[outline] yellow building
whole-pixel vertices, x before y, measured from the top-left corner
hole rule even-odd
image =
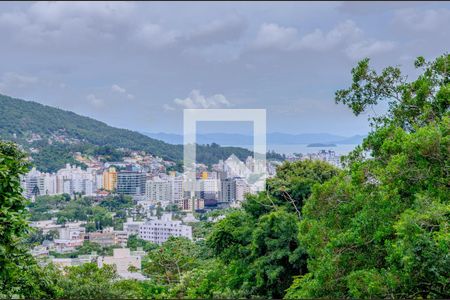
[[[109,169],[104,171],[103,174],[103,187],[105,190],[112,191],[116,189],[117,187],[117,172],[115,168],[114,167],[110,167]]]
[[[201,177],[201,179],[208,179],[208,172],[204,172],[206,171],[202,172]]]

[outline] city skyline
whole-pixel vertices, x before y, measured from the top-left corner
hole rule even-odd
[[[421,55],[431,59],[444,52],[450,44],[449,31],[435,29],[450,27],[450,11],[448,3],[430,2],[360,3],[356,2],[284,3],[204,3],[186,4],[114,2],[84,3],[41,2],[27,3],[8,2],[0,7],[0,32],[4,38],[0,51],[4,59],[0,71],[0,93],[65,109],[103,121],[113,126],[144,132],[182,133],[182,108],[267,108],[267,132],[304,133],[324,132],[346,136],[368,133],[367,114],[356,118],[344,105],[335,105],[333,97],[335,90],[350,85],[350,70],[360,58],[369,56],[377,69],[390,65],[400,65],[412,79],[416,74],[413,68],[414,57]]]

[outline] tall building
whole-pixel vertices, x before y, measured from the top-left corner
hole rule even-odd
[[[218,199],[220,190],[220,180],[216,179],[198,179],[196,182],[196,197],[197,197],[201,199]]]
[[[70,194],[77,193],[82,193],[86,195],[92,195],[94,188],[93,184],[91,184],[94,180],[95,169],[82,170],[80,166],[72,166],[67,163],[65,168],[61,169],[56,173],[57,179],[57,193],[66,193]],[[86,183],[86,180],[92,182],[90,183]]]
[[[101,171],[97,171],[94,176],[94,184],[95,190],[101,190],[103,187],[103,173]]]
[[[93,194],[97,190],[96,177],[97,169],[88,168],[87,170],[83,170],[79,167],[71,166],[67,163],[66,167],[59,170],[55,173],[43,173],[38,171],[34,168],[27,174],[21,178],[21,184],[26,197],[30,198],[34,196],[45,195],[52,195],[65,193],[70,194],[77,193],[81,193],[88,196]]]
[[[237,177],[232,178],[221,179],[221,189],[219,198],[221,202],[228,202],[243,201],[245,194],[249,192],[249,188],[244,178]]]
[[[33,168],[28,174],[23,177],[21,183],[26,197],[31,198],[32,196],[47,195],[51,195],[56,194],[56,177],[54,174],[42,173]]]
[[[169,202],[173,199],[171,199],[170,183],[168,180],[164,180],[158,177],[146,181],[146,195],[147,199],[155,203],[160,202]]]
[[[234,197],[233,189],[234,191],[233,184],[233,180],[230,178],[226,178],[221,180],[221,189],[219,199],[222,202],[232,202]]]
[[[184,193],[184,185],[183,183],[184,181],[182,176],[177,177],[173,176],[169,176],[168,180],[170,185],[170,194],[171,200],[173,203],[177,203],[183,199]]]
[[[103,172],[103,187],[105,190],[112,191],[116,189],[117,187],[117,173],[115,168],[113,167],[109,167],[108,169]]]
[[[146,174],[141,172],[129,171],[120,171],[117,175],[117,191],[119,194],[134,195],[145,195],[146,178]]]
[[[247,180],[245,180],[241,178],[236,178],[234,179],[235,191],[235,201],[243,201],[245,198],[245,194],[249,193],[250,191],[249,187],[246,181]]]

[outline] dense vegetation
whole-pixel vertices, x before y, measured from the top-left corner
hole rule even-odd
[[[107,196],[98,203],[91,197],[83,197],[79,196],[72,201],[69,194],[63,194],[52,196],[38,196],[34,202],[29,204],[28,208],[31,216],[29,220],[33,221],[48,220],[52,218],[56,218],[58,224],[77,221],[86,221],[86,232],[101,230],[106,227],[113,227],[118,230],[121,230],[123,222],[126,222],[126,211],[130,209],[133,205],[131,197],[126,195]]]
[[[74,152],[80,152],[84,154],[103,155],[110,156],[110,160],[116,160],[122,157],[116,149],[125,149],[143,151],[173,161],[182,161],[183,145],[173,145],[154,139],[133,131],[111,127],[102,122],[67,111],[33,102],[13,98],[0,94],[0,139],[13,141],[21,145],[28,151],[31,147],[40,151],[30,152],[35,164],[39,170],[48,171],[54,171],[63,167],[67,163],[80,164],[73,159]],[[225,159],[234,154],[242,160],[253,154],[247,149],[236,147],[221,147],[213,143],[212,145],[197,145],[197,161],[209,165],[216,163],[221,159]],[[268,153],[268,158],[282,159],[281,155],[274,153]],[[48,141],[49,137],[52,141],[50,145]]]
[[[64,298],[246,298],[254,297],[271,298],[450,298],[450,205],[449,201],[450,55],[444,55],[430,63],[419,57],[415,64],[424,71],[415,81],[407,82],[398,68],[387,67],[379,74],[370,68],[368,60],[363,60],[352,70],[353,82],[350,88],[336,92],[336,100],[347,105],[357,114],[382,101],[389,101],[388,114],[373,119],[373,130],[358,149],[346,158],[346,168],[339,170],[323,162],[305,161],[282,164],[274,178],[267,181],[267,191],[247,198],[241,209],[229,210],[221,221],[200,228],[206,237],[195,242],[180,238],[172,238],[161,246],[147,245],[148,254],[143,263],[143,273],[151,278],[144,281],[118,280],[115,271],[109,267],[101,269],[92,264],[69,268],[65,275],[51,266],[41,269],[33,266],[33,261],[11,241],[22,238],[27,230],[23,214],[24,200],[18,192],[17,175],[22,172],[23,155],[10,144],[0,147],[1,163],[0,176],[12,184],[0,185],[7,192],[1,200],[2,234],[0,242],[2,254],[14,257],[16,264],[1,264],[2,283],[0,293],[9,296]],[[134,237],[130,245],[142,244]],[[38,275],[46,279],[37,281]]]
[[[23,243],[29,232],[29,227],[27,223],[26,200],[21,194],[20,181],[19,176],[26,173],[28,169],[28,164],[26,160],[26,155],[18,149],[16,145],[12,143],[5,143],[0,141],[0,298],[13,297],[17,295],[21,295],[31,298],[36,298],[45,297],[54,293],[54,285],[51,281],[50,274],[41,269],[28,251],[28,247]]]

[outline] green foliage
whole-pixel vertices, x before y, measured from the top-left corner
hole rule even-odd
[[[114,288],[114,280],[118,278],[118,276],[113,266],[107,265],[101,268],[98,268],[96,263],[87,263],[79,266],[69,267],[65,268],[65,272],[64,276],[59,276],[58,285],[61,293],[58,298],[69,299],[79,299],[81,298],[88,299],[122,298],[121,291]]]
[[[64,195],[44,196],[37,196],[35,202],[29,204],[29,209],[32,221],[47,220],[55,216],[59,224],[76,221],[87,221],[86,227],[86,231],[90,232],[103,229],[103,228],[113,226],[117,229],[121,229],[123,223],[126,219],[126,210],[132,208],[133,203],[131,197],[124,195],[118,195],[105,197],[98,205],[92,197],[84,197],[71,200],[69,195]]]
[[[29,235],[26,240],[26,243],[30,245],[40,245],[45,240],[53,241],[53,240],[58,238],[59,234],[57,230],[50,230],[47,234],[43,234],[43,232],[40,228],[40,230],[35,230],[31,229],[29,233]]]
[[[277,176],[267,181],[267,191],[248,197],[243,204],[243,210],[234,211],[227,214],[225,218],[214,225],[207,239],[207,245],[212,249],[212,255],[222,263],[227,265],[226,272],[230,272],[227,276],[223,290],[229,289],[236,295],[245,297],[256,296],[272,298],[281,298],[292,282],[294,276],[306,273],[306,253],[299,241],[298,234],[298,223],[301,217],[300,212],[304,203],[311,193],[313,186],[325,182],[338,174],[338,170],[326,163],[315,161],[300,161],[293,163],[285,163],[277,169]]]
[[[304,201],[311,195],[312,187],[316,184],[322,184],[338,174],[338,169],[329,164],[328,163],[316,160],[306,160],[291,163],[286,162],[277,168],[277,176],[267,181],[267,188],[270,199],[275,206],[279,206],[287,208],[289,211],[298,213],[304,205]],[[252,204],[250,201],[248,205]]]
[[[171,237],[159,247],[149,252],[143,264],[143,273],[156,280],[156,282],[169,285],[180,281],[180,279],[183,273],[194,268],[199,264],[198,258],[198,249],[194,243],[186,238],[178,237]]]
[[[28,252],[23,242],[29,233],[30,229],[26,220],[27,215],[26,210],[26,200],[21,193],[20,180],[19,176],[25,174],[28,168],[28,163],[25,155],[14,143],[5,143],[0,140],[0,297],[20,297],[37,298],[53,295],[55,291],[51,282]]]
[[[398,69],[388,68],[379,76],[369,69],[367,60],[363,61],[352,71],[354,83],[351,88],[337,93],[337,100],[348,104],[357,114],[367,107],[381,100],[388,100],[390,106],[387,115],[374,120],[376,127],[360,148],[354,151],[348,159],[348,169],[324,184],[313,188],[313,193],[304,206],[299,238],[308,252],[308,275],[297,277],[287,293],[286,298],[309,298],[322,297],[345,298],[450,298],[450,256],[450,234],[449,230],[450,208],[448,193],[449,183],[448,173],[450,141],[449,137],[450,121],[448,109],[449,99],[448,91],[450,59],[447,54],[428,64],[420,57],[415,66],[425,67],[424,73],[412,82],[405,82]],[[364,149],[372,154],[369,159],[364,158]]]
[[[184,273],[179,283],[174,286],[169,292],[169,296],[172,298],[201,299],[205,299],[218,298],[223,299],[242,298],[244,295],[237,289],[231,289],[233,277],[228,266],[224,264],[219,260],[209,260],[205,260],[196,268]]]
[[[306,256],[304,251],[300,246],[297,235],[298,235],[297,218],[295,214],[289,213],[283,210],[276,210],[260,218],[256,228],[253,232],[251,249],[253,258],[252,269],[254,270],[256,282],[255,287],[255,293],[258,295],[264,295],[273,298],[278,298],[284,295],[284,291],[290,286],[292,276],[306,272]]]
[[[157,244],[147,241],[141,239],[136,235],[131,235],[128,237],[127,244],[127,248],[129,248],[132,250],[136,251],[138,247],[142,248],[145,252],[148,252],[156,249],[159,248]]]
[[[99,205],[104,208],[108,209],[108,211],[113,212],[122,211],[120,210],[128,209],[133,207],[133,201],[131,196],[120,194],[121,195],[113,196],[108,196],[103,199],[102,200]]]
[[[139,281],[135,280],[120,280],[113,283],[113,290],[117,290],[120,295],[119,299],[166,299],[171,297],[166,287],[158,284],[152,280]]]
[[[415,126],[423,126],[433,121],[439,120],[448,113],[450,101],[450,54],[445,54],[428,63],[423,57],[419,57],[415,63],[416,68],[421,68],[423,72],[415,81],[407,82],[406,78],[398,67],[388,67],[382,70],[380,74],[370,68],[368,58],[360,61],[356,67],[352,69],[352,84],[350,88],[336,91],[336,103],[343,103],[350,107],[354,113],[358,115],[385,100],[389,107],[388,114],[373,118],[374,125],[381,126],[390,124],[408,131],[414,130]]]
[[[85,169],[86,165],[81,163],[74,158],[74,152],[80,149],[73,145],[58,143],[54,143],[50,145],[45,143],[39,143],[39,152],[35,152],[31,154],[32,159],[33,163],[40,171],[45,172],[55,172],[63,167],[68,164],[79,166]],[[26,144],[22,143],[22,145],[26,147]],[[36,143],[32,145],[35,146]]]

